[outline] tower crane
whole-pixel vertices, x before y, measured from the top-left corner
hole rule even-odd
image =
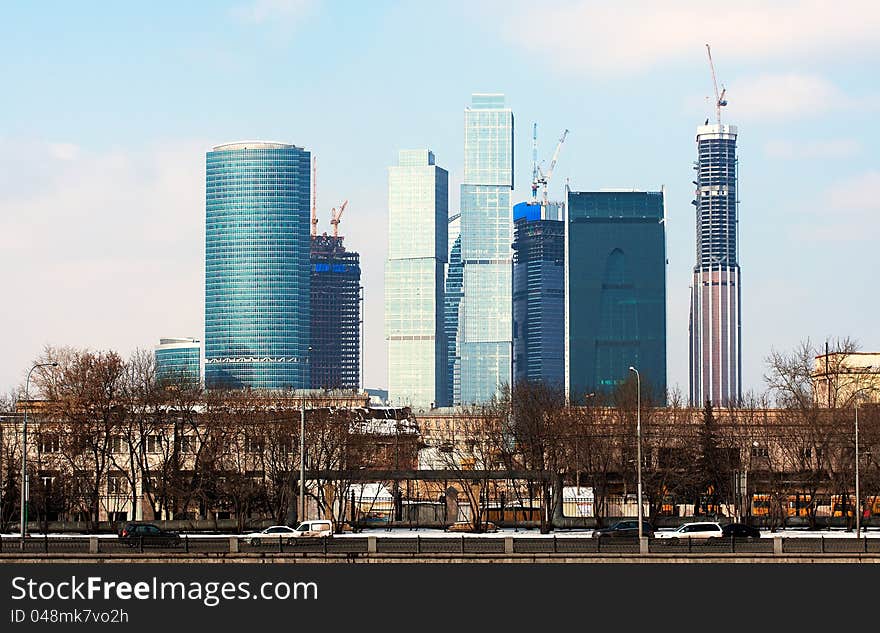
[[[538,175],[533,181],[533,194],[536,190],[539,183],[542,187],[542,204],[546,206],[548,202],[548,184],[552,177],[553,172],[557,163],[561,148],[566,139],[569,130],[565,129],[558,142],[547,172],[545,175],[536,162],[535,170]]]
[[[721,123],[721,108],[728,105],[725,98],[726,92],[726,88],[722,85],[721,93],[719,94],[714,65],[712,58],[710,45],[707,43],[706,45],[708,57],[713,83],[716,103],[715,104],[717,122],[720,127]]]
[[[331,212],[331,218],[330,223],[333,227],[333,237],[338,237],[338,227],[341,220],[342,215],[347,205],[348,201],[349,200],[345,200],[339,208],[333,208]]]
[[[537,158],[537,123],[533,123],[532,156],[533,167],[532,174],[531,193],[532,191],[532,203],[536,202],[537,198],[537,192],[539,185],[539,170]]]
[[[311,236],[316,238],[317,232],[317,225],[318,223],[316,205],[316,163],[317,159],[313,157],[312,162],[312,184],[311,217]]]

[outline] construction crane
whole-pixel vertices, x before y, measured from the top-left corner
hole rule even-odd
[[[348,201],[349,200],[345,200],[339,208],[333,208],[331,212],[331,218],[330,222],[333,227],[333,237],[338,237],[338,227],[341,220],[342,215],[347,205]]]
[[[316,158],[313,156],[312,163],[312,182],[311,227],[311,237],[317,237],[317,226],[318,222],[316,204]]]
[[[715,98],[716,119],[719,126],[721,125],[721,108],[728,105],[725,98],[726,92],[726,88],[722,85],[721,93],[719,94],[714,65],[712,58],[710,45],[707,43],[706,45],[709,63],[712,76]]]
[[[532,193],[532,201],[533,203],[537,201],[537,192],[539,185],[539,170],[537,158],[537,123],[533,123],[533,137],[532,150],[533,168],[531,189]]]
[[[557,163],[561,148],[566,139],[569,130],[565,129],[559,140],[550,163],[548,171],[545,175],[535,159],[534,172],[538,175],[533,178],[533,196],[539,184],[542,186],[542,203],[545,207],[548,203],[548,184],[552,177],[553,172]],[[534,143],[536,148],[536,131]]]

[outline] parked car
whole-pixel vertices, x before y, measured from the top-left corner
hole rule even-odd
[[[675,530],[671,531],[658,531],[655,535],[656,538],[675,540],[688,538],[695,539],[699,539],[718,538],[722,536],[722,529],[719,523],[715,522],[693,522],[684,524]]]
[[[471,521],[458,521],[446,527],[445,531],[450,532],[476,532],[474,525]],[[494,523],[485,521],[481,522],[482,531],[487,532],[497,532],[498,528]]]
[[[722,535],[728,538],[732,537],[737,538],[760,538],[761,536],[760,529],[740,523],[730,523],[722,527]]]
[[[256,532],[245,535],[245,538],[249,540],[250,544],[255,546],[263,542],[277,542],[281,538],[287,540],[285,537],[293,537],[295,530],[289,526],[283,525],[270,526],[259,532]]]
[[[181,543],[180,535],[175,532],[164,530],[153,524],[147,523],[137,523],[131,522],[126,524],[118,534],[120,541],[126,544],[130,547],[140,546],[147,547],[179,547]]]
[[[596,529],[592,533],[592,537],[638,537],[638,520],[626,520],[620,521],[608,527]],[[649,522],[643,520],[642,525],[643,536],[650,538],[654,536],[654,531]]]
[[[323,520],[311,520],[302,522],[294,529],[293,538],[302,538],[329,537],[333,535],[334,531],[333,526],[333,522],[324,518]]]

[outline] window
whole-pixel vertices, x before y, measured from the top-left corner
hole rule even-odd
[[[145,437],[146,441],[146,453],[157,453],[161,452],[161,437],[158,435],[149,435]]]
[[[183,453],[195,453],[195,438],[191,436],[182,436],[180,439],[180,451]]]
[[[110,453],[122,453],[122,436],[112,436],[109,439],[108,446]]]
[[[767,447],[763,446],[753,446],[751,450],[751,456],[757,458],[768,458],[769,454]]]
[[[123,495],[127,493],[127,482],[124,474],[118,473],[112,473],[108,475],[107,488],[108,495]]]
[[[245,438],[245,452],[252,453],[262,453],[264,446],[264,442],[262,438],[255,438],[249,436]]]
[[[799,450],[799,455],[802,460],[810,460],[812,457],[812,450],[810,447],[806,447]]]
[[[59,452],[59,436],[52,434],[41,434],[39,441],[39,452],[44,453],[54,453]]]

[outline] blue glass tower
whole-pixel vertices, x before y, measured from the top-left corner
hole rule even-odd
[[[504,94],[473,94],[471,104],[465,111],[465,131],[464,176],[461,191],[461,257],[463,266],[462,295],[459,311],[460,402],[454,404],[485,403],[498,393],[499,386],[511,380],[512,311],[511,306],[512,272],[512,247],[511,191],[513,187],[513,137],[514,123],[512,110],[506,107]]]
[[[242,142],[216,146],[207,155],[206,202],[205,365],[206,388],[309,388],[308,352],[310,328],[310,153],[295,145],[264,142]]]
[[[161,384],[171,384],[181,386],[195,387],[199,386],[201,378],[201,346],[198,339],[190,338],[161,338],[159,344],[154,349],[156,368],[156,379]]]
[[[446,407],[460,401],[460,364],[457,349],[459,307],[461,301],[463,268],[461,257],[460,214],[455,214],[449,220],[449,238],[451,245],[448,264],[446,268],[445,297],[445,328],[447,343],[447,400],[441,404]]]
[[[587,393],[608,393],[631,376],[628,367],[633,366],[639,370],[643,388],[650,389],[655,402],[664,402],[666,385],[666,294],[664,201],[662,192],[616,191],[567,192],[566,285],[567,314],[566,391],[572,402],[581,402]]]
[[[545,205],[540,203],[521,203],[514,206],[513,323],[514,381],[536,381],[562,388],[564,379],[564,225],[562,203],[549,202]]]

